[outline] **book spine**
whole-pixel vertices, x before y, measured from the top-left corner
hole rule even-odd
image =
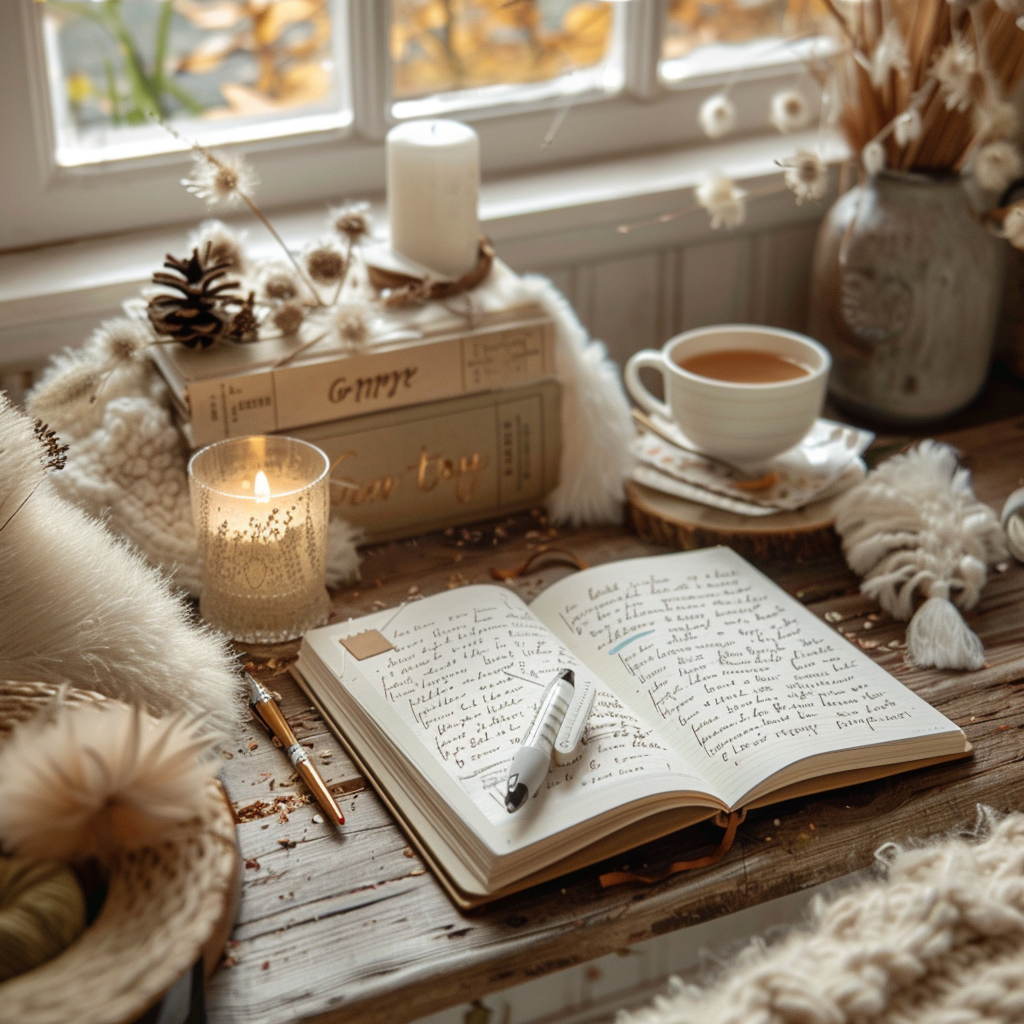
[[[551,375],[554,370],[554,324],[548,319],[541,319],[528,323],[500,326],[459,336],[386,350],[358,353],[324,362],[298,364],[194,381],[187,384],[187,402],[193,442],[198,447],[229,437],[275,432],[448,398],[522,384]]]
[[[557,485],[561,452],[560,385],[552,379],[530,385],[462,397],[289,431],[321,448],[331,461],[331,511],[364,530],[367,540],[379,542],[534,508]]]

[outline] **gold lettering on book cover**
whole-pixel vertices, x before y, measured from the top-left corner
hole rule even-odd
[[[449,457],[439,453],[429,453],[427,447],[421,447],[418,461],[405,469],[415,474],[417,491],[425,493],[434,491],[442,482],[453,482],[455,498],[460,503],[468,502],[473,498],[482,473],[489,467],[489,461],[478,451],[455,457]],[[335,471],[347,459],[358,461],[358,452],[349,449],[335,459],[331,466],[332,506],[357,506],[371,502],[386,501],[401,486],[401,477],[388,474],[367,480],[361,480],[352,475],[340,475]]]
[[[337,404],[349,402],[358,404],[364,401],[383,399],[393,399],[404,389],[410,389],[418,368],[413,365],[363,377],[350,378],[342,376],[331,381],[328,391],[328,397],[331,402]]]
[[[358,457],[356,452],[350,450],[345,452],[331,464],[331,483],[334,487],[331,492],[331,505],[336,507],[345,505],[357,506],[370,502],[387,500],[400,481],[389,474],[366,481],[360,482],[351,477],[335,475],[335,470],[345,459]]]
[[[420,491],[427,492],[431,491],[442,481],[455,480],[456,496],[459,502],[468,502],[473,496],[480,473],[487,468],[488,462],[478,451],[456,458],[449,458],[439,453],[428,454],[427,448],[422,446],[417,465],[408,467],[416,471],[417,487]]]

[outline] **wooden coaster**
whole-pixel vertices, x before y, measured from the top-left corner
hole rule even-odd
[[[688,550],[718,545],[729,546],[743,556],[756,561],[789,560],[801,561],[837,554],[840,550],[840,541],[833,528],[834,521],[833,498],[813,503],[799,510],[780,512],[769,517],[754,518],[724,511],[663,493],[630,480],[626,487],[632,522],[637,532],[644,540],[665,546]]]

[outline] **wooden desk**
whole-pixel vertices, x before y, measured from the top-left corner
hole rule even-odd
[[[223,780],[242,817],[263,814],[238,826],[245,866],[241,906],[228,961],[211,982],[209,1011],[212,1024],[274,1024],[286,1021],[402,1022],[614,951],[635,942],[756,904],[864,868],[880,844],[972,825],[978,802],[1003,811],[1024,808],[1024,567],[1015,563],[991,577],[979,609],[967,617],[986,645],[989,667],[969,675],[909,669],[888,642],[903,639],[903,624],[867,619],[876,607],[858,594],[857,581],[837,558],[804,565],[764,565],[767,572],[817,614],[840,613],[834,628],[857,636],[879,662],[963,728],[976,749],[975,758],[752,812],[724,863],[650,887],[628,885],[601,891],[596,867],[463,916],[451,904],[288,676],[278,675],[270,684],[281,693],[286,714],[315,757],[328,748],[336,752],[322,771],[349,819],[341,833],[313,821],[316,805],[280,812],[303,788],[284,784],[291,774],[287,759],[254,727],[236,738]],[[517,566],[543,540],[569,548],[591,564],[658,552],[624,528],[550,532],[535,518],[524,516],[509,522],[368,549],[361,583],[334,594],[334,617],[360,616],[409,597],[489,580],[489,568]],[[998,509],[1011,489],[1024,484],[1024,417],[947,435],[964,452],[979,498]],[[711,840],[715,833],[700,826],[614,861],[662,865]],[[568,570],[552,567],[521,580],[515,587],[527,600]],[[263,653],[287,655],[296,645]]]

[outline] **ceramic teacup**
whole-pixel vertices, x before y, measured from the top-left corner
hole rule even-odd
[[[626,388],[644,410],[674,422],[695,446],[710,455],[742,466],[757,466],[799,443],[813,426],[823,407],[831,359],[827,349],[809,338],[787,330],[751,325],[724,325],[694,329],[671,338],[660,351],[642,350],[628,360],[624,373]],[[799,367],[792,379],[750,383],[704,376],[679,364],[702,364],[696,357],[737,352],[769,353]],[[641,380],[639,371],[647,366],[663,376],[666,402],[651,394]]]

